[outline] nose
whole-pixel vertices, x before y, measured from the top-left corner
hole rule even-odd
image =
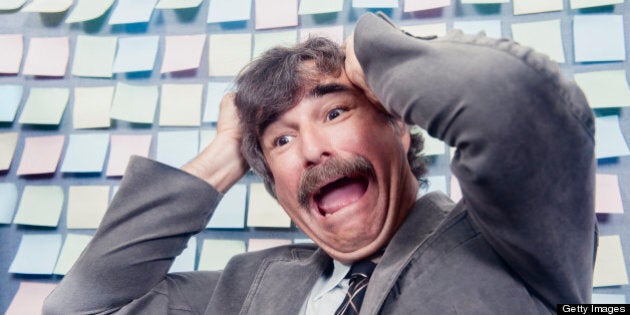
[[[308,167],[322,163],[331,156],[330,136],[321,127],[313,126],[309,126],[301,129],[299,134],[300,140],[301,151],[304,162],[304,166]]]

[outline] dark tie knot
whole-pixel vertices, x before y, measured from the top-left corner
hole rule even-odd
[[[373,271],[376,266],[376,264],[370,260],[363,260],[355,263],[351,268],[348,277],[352,280],[358,281],[359,280],[370,277]]]

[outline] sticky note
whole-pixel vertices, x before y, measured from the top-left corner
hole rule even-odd
[[[69,88],[53,88],[44,87],[40,88],[30,88],[30,92],[19,119],[19,123],[24,124],[59,125],[69,99],[70,93]]]
[[[254,35],[254,42],[253,59],[257,58],[263,53],[269,49],[277,46],[290,47],[296,44],[297,38],[297,30],[290,30],[288,31],[281,31],[267,32],[263,33],[259,32]]]
[[[68,190],[67,221],[66,225],[68,229],[96,229],[99,225],[106,211],[109,204],[109,200],[110,186],[91,186],[70,186]]]
[[[277,28],[284,27],[297,26],[298,22],[298,0],[255,0],[255,29],[262,29]]]
[[[487,37],[496,38],[502,38],[502,31],[501,20],[481,20],[477,21],[453,21],[453,28],[462,30],[464,33],[469,34],[475,35],[481,32],[485,33]]]
[[[76,76],[112,78],[113,64],[116,52],[117,42],[117,37],[109,36],[92,36],[78,35],[76,39],[75,54],[72,70],[72,74]]]
[[[598,159],[630,155],[630,151],[619,125],[619,116],[615,115],[608,115],[610,116],[596,117],[595,122],[596,129],[595,136],[595,144],[596,156]]]
[[[58,225],[65,196],[62,187],[57,185],[42,186],[26,185],[23,190],[18,209],[13,222],[15,224],[55,227]]]
[[[0,224],[9,224],[12,222],[14,214],[16,209],[18,197],[18,193],[17,186],[13,183],[0,183]]]
[[[289,228],[291,224],[291,220],[284,210],[276,200],[272,198],[270,194],[265,189],[264,185],[261,183],[252,183],[250,186],[250,192],[248,205],[247,226],[252,227],[268,227]]]
[[[0,85],[0,122],[13,122],[14,120],[23,95],[23,86],[19,85]]]
[[[213,240],[207,239],[203,241],[202,249],[197,270],[208,270],[206,271],[220,270],[224,269],[230,259],[237,254],[245,253],[245,245],[243,241],[237,240]]]
[[[251,34],[248,33],[244,34],[212,34],[209,38],[209,76],[234,76],[238,74],[240,70],[250,62],[251,58]]]
[[[220,105],[221,101],[223,97],[229,90],[231,86],[231,82],[209,82],[207,86],[205,110],[204,111],[203,122],[215,122],[218,120]]]
[[[355,8],[397,8],[398,6],[398,0],[352,0],[352,7]]]
[[[458,202],[462,198],[462,194],[459,182],[456,176],[452,175],[451,174],[450,187],[450,197],[454,202]]]
[[[199,67],[204,46],[206,38],[206,34],[200,34],[198,35],[190,35],[168,36],[165,37],[165,50],[160,72],[165,73],[185,70],[196,69]]]
[[[251,4],[252,0],[211,0],[209,6],[207,19],[207,23],[227,22],[249,20],[251,15]]]
[[[56,262],[61,248],[62,243],[61,234],[23,234],[17,253],[9,268],[9,273],[30,274],[52,274]]]
[[[66,23],[71,23],[82,22],[91,20],[96,19],[102,16],[111,7],[115,0],[77,0],[77,1],[65,22]]]
[[[199,6],[201,4],[202,0],[160,0],[155,7],[157,9],[176,9],[195,8]]]
[[[98,128],[109,128],[111,123],[110,116],[110,112],[113,100],[115,90],[114,86],[104,86],[102,87],[75,87],[74,92],[73,117],[72,121],[74,129]]]
[[[429,135],[426,131],[418,127],[415,127],[410,131],[415,134],[420,133],[424,139],[424,147],[421,154],[428,156],[435,155],[441,155],[445,153],[445,143],[442,141]]]
[[[629,282],[625,263],[623,253],[621,241],[619,235],[608,235],[606,236],[600,235],[599,240],[594,269],[593,278],[593,287],[599,287],[623,285],[627,285]]]
[[[622,213],[624,212],[619,184],[617,175],[613,174],[596,174],[596,183],[595,206],[596,213]]]
[[[316,14],[336,12],[339,12],[343,10],[343,0],[303,0],[299,2],[298,15]]]
[[[24,75],[52,76],[65,76],[69,54],[69,41],[68,37],[33,37],[30,41],[28,52],[26,56],[23,72]]]
[[[422,194],[426,194],[435,191],[440,191],[444,193],[445,194],[447,194],[447,190],[446,177],[444,176],[426,176],[427,184],[425,187],[420,187],[420,191]]]
[[[156,160],[163,163],[174,167],[179,168],[194,158],[199,152],[199,130],[187,130],[185,131],[160,131],[158,134]]]
[[[570,5],[571,9],[580,9],[601,6],[619,4],[623,3],[623,0],[570,0]]]
[[[14,10],[19,8],[27,1],[25,0],[3,0],[1,1],[0,2],[0,10]]]
[[[560,63],[564,63],[565,61],[560,22],[560,20],[546,20],[548,21],[543,21],[520,23],[514,23],[511,25],[512,31],[512,39],[522,45],[530,47],[542,53],[547,55],[553,60]]]
[[[200,143],[199,147],[201,151],[207,147],[214,139],[216,136],[216,130],[212,129],[205,129],[200,131]]]
[[[118,82],[116,88],[110,112],[110,118],[128,121],[132,122],[149,124],[153,123],[159,95],[158,87],[153,85],[139,86],[141,85],[130,85],[122,82]]]
[[[493,4],[504,3],[508,3],[511,1],[509,0],[460,0],[462,4]]]
[[[626,304],[626,298],[624,294],[609,294],[593,293],[592,296],[592,303],[595,304]]]
[[[181,254],[176,257],[171,266],[168,273],[182,272],[195,271],[195,266],[197,247],[197,242],[195,236],[189,239],[186,247]]]
[[[447,33],[446,27],[446,23],[433,23],[435,24],[412,25],[408,25],[401,27],[404,30],[415,36],[443,36]]]
[[[246,200],[247,187],[243,184],[236,184],[229,189],[221,200],[214,212],[206,228],[236,228],[240,229],[244,228]]]
[[[22,34],[2,34],[0,37],[0,47],[4,47],[0,51],[0,73],[5,74],[17,74],[19,71],[21,63],[23,51],[23,38]]]
[[[6,133],[0,133],[0,171],[4,171],[9,169],[12,161],[17,144],[18,138],[18,132],[8,132]]]
[[[61,172],[87,173],[94,172],[102,172],[106,155],[109,144],[109,133],[87,133],[85,134],[71,134],[69,137],[69,141],[64,160],[61,167]]]
[[[63,147],[65,139],[65,135],[56,135],[54,136],[42,136],[26,137],[20,163],[17,172],[18,175],[24,175],[45,174],[54,173],[57,167]]]
[[[201,122],[201,111],[203,88],[203,84],[163,84],[161,88],[159,123],[160,126],[200,126]]]
[[[117,24],[121,24],[138,23],[149,22],[157,0],[118,0],[117,5],[114,9],[108,22],[110,25]]]
[[[344,40],[344,32],[343,25],[339,25],[335,26],[326,27],[308,28],[300,28],[300,42],[304,42],[306,40],[311,37],[324,37],[329,39],[341,45]]]
[[[574,76],[575,81],[580,87],[584,93],[588,101],[591,108],[630,107],[630,88],[628,84],[625,70],[608,70],[606,71],[599,71],[580,73],[576,73]]]
[[[21,281],[18,290],[11,303],[6,311],[5,315],[41,314],[42,309],[45,298],[56,288],[57,284],[51,283],[44,283],[25,281]]]
[[[154,65],[158,49],[159,41],[159,36],[136,36],[132,37],[118,38],[118,47],[113,67],[113,72],[117,73],[124,72],[149,71],[153,70]]]
[[[446,7],[451,5],[451,0],[404,0],[404,4],[403,9],[404,12],[411,12],[418,11],[427,10]]]
[[[53,274],[60,275],[66,275],[71,268],[92,239],[92,235],[84,235],[80,234],[68,233],[66,237],[62,247],[56,264],[54,269]]]
[[[248,244],[248,252],[258,251],[266,249],[271,248],[288,245],[292,244],[292,241],[288,239],[249,239]]]
[[[589,62],[616,61],[625,60],[625,40],[623,20],[623,15],[574,15],[573,20],[574,52],[576,62]]]
[[[51,13],[56,13],[63,12],[69,9],[73,2],[72,0],[34,0],[28,4],[28,5],[21,9],[21,12],[30,12]]]
[[[110,148],[109,157],[106,174],[108,176],[121,176],[123,175],[131,155],[136,155],[144,157],[148,157],[150,149],[152,135],[112,135],[110,139]]]
[[[559,11],[563,11],[563,0],[513,0],[513,14],[516,15],[528,14],[546,12]]]

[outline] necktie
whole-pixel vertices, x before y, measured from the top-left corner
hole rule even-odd
[[[352,266],[349,275],[349,288],[345,298],[335,313],[335,315],[343,315],[358,314],[365,294],[370,276],[376,265],[376,264],[369,260],[364,260],[356,263]]]

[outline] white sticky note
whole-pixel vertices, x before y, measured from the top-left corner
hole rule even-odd
[[[23,34],[2,34],[0,37],[0,47],[4,47],[0,51],[0,73],[7,74],[17,74],[19,71],[21,63],[23,51]],[[1,111],[1,105],[0,108]]]
[[[248,246],[247,251],[250,252],[258,251],[276,247],[288,245],[292,244],[292,241],[289,239],[248,239]]]
[[[424,187],[420,187],[420,191],[422,194],[426,194],[435,191],[440,191],[444,193],[444,194],[448,194],[446,180],[446,176],[428,176],[426,177],[427,181],[427,185]]]
[[[289,228],[291,225],[291,220],[279,203],[268,193],[262,183],[252,183],[250,186],[250,192],[248,205],[247,226],[252,227],[268,227]]]
[[[61,172],[88,173],[94,173],[103,171],[105,159],[109,144],[109,133],[88,133],[84,134],[70,134],[69,141],[64,160],[61,167]]]
[[[13,222],[15,224],[55,227],[58,225],[62,210],[64,199],[64,193],[62,187],[57,185],[42,186],[26,185],[23,190],[18,209]]]
[[[558,11],[562,11],[564,2],[563,0],[513,0],[513,14],[516,15],[528,14],[546,12]]]
[[[201,122],[201,110],[203,91],[203,84],[163,84],[161,88],[159,126],[200,126]]]
[[[21,281],[17,292],[7,310],[5,314],[6,315],[40,314],[42,310],[45,298],[54,290],[57,284],[53,283],[45,283],[25,281]]]
[[[244,228],[245,215],[246,199],[247,187],[243,184],[236,184],[229,189],[224,196],[215,210],[206,228],[217,228],[240,229]]]
[[[269,49],[277,46],[290,47],[295,45],[297,41],[297,30],[290,30],[288,31],[259,32],[254,35],[254,48],[252,56],[252,59],[256,59],[263,53]]]
[[[580,73],[574,75],[575,82],[580,86],[586,97],[591,108],[599,108],[626,107],[630,106],[630,91],[625,70],[609,70],[607,71],[599,71]]]
[[[69,9],[72,4],[73,4],[73,0],[34,0],[26,6],[21,9],[21,12],[28,12],[51,13],[56,13],[63,12]]]
[[[184,272],[195,271],[195,266],[197,247],[197,242],[195,236],[189,239],[186,247],[181,254],[176,257],[171,266],[168,273]]]
[[[42,88],[30,88],[28,98],[25,104],[19,119],[19,123],[24,124],[57,125],[59,125],[69,99],[70,91],[68,88],[52,88],[44,87]]]
[[[195,8],[199,6],[201,4],[202,0],[160,0],[156,6],[154,7],[157,9],[176,9]]]
[[[453,21],[453,28],[462,30],[464,33],[468,34],[475,35],[481,32],[485,33],[487,37],[496,38],[502,38],[502,31],[501,20],[481,20],[477,21]]]
[[[3,0],[1,1],[0,2],[0,10],[13,10],[18,9],[27,1],[25,0]]]
[[[560,21],[561,20],[550,20],[546,21],[542,21],[521,23],[515,23],[511,25],[512,31],[512,39],[524,46],[528,46],[542,53],[547,55],[553,60],[560,63],[565,63],[565,58]]]
[[[79,234],[67,233],[65,240],[54,269],[53,274],[60,275],[65,275],[70,269],[74,264],[88,244],[91,240],[93,236]]]
[[[238,74],[242,68],[250,62],[251,58],[251,45],[252,36],[249,32],[245,34],[211,34],[209,38],[209,76],[234,76]]]
[[[27,137],[25,138],[24,147],[17,173],[19,175],[24,175],[47,174],[54,173],[57,167],[61,154],[65,140],[65,135],[56,135],[54,136],[41,136]]]
[[[194,69],[199,67],[204,46],[206,38],[206,34],[200,34],[198,35],[190,35],[168,36],[165,37],[165,49],[164,56],[160,72],[164,73]]]
[[[571,9],[580,9],[593,7],[609,5],[621,4],[625,1],[621,0],[570,0],[570,5]]]
[[[75,4],[73,9],[68,17],[65,21],[65,23],[71,23],[82,22],[91,20],[96,19],[100,17],[111,7],[115,0],[77,0],[77,3]]]
[[[630,151],[619,125],[619,116],[615,115],[608,115],[610,116],[597,117],[595,120],[596,133],[595,131],[595,144],[596,156],[598,159],[615,157],[630,155]]]
[[[508,3],[511,1],[509,0],[460,0],[462,4],[491,4]]]
[[[17,186],[13,183],[0,183],[0,224],[9,224],[12,222],[14,214],[16,209],[18,198],[18,191]]]
[[[33,37],[30,41],[28,52],[26,56],[23,72],[24,75],[49,76],[57,76],[62,77],[65,75],[69,57],[69,41],[68,37]]]
[[[336,12],[339,12],[343,10],[343,0],[303,0],[299,2],[298,15],[316,14]]]
[[[341,45],[344,40],[344,30],[343,25],[339,25],[335,26],[326,27],[308,28],[300,28],[300,42],[304,42],[306,40],[311,37],[324,37],[329,39]]]
[[[451,5],[451,0],[404,0],[403,12],[410,12],[427,10],[446,7]]]
[[[129,37],[119,38],[118,43],[118,48],[114,62],[113,71],[117,73],[124,72],[149,71],[153,70],[159,44],[159,36],[136,36],[134,37]]]
[[[211,0],[209,6],[207,19],[207,23],[227,22],[249,20],[251,15],[251,4],[252,0]]]
[[[255,0],[255,29],[264,29],[297,26],[298,24],[298,0]]]
[[[592,296],[592,303],[595,304],[626,304],[626,298],[624,294],[601,294],[593,293]]]
[[[418,127],[414,127],[412,130],[413,133],[420,133],[424,139],[424,148],[421,153],[422,154],[428,156],[437,155],[441,155],[445,153],[445,143],[442,141],[429,135],[426,131]]]
[[[151,145],[152,135],[112,135],[110,139],[110,149],[106,175],[109,176],[122,176],[127,166],[129,160],[132,155],[137,155],[143,157],[148,157]]]
[[[158,87],[151,85],[143,86],[131,85],[119,82],[116,88],[112,105],[110,112],[110,118],[139,123],[152,124],[154,120],[159,94]]]
[[[575,56],[575,62],[587,62],[616,61],[625,60],[625,40],[623,19],[623,15],[574,15],[573,20],[574,52]]]
[[[14,120],[23,95],[23,85],[0,85],[0,122],[11,122]]]
[[[103,87],[76,87],[74,91],[73,118],[73,129],[98,128],[107,128],[111,126],[110,113],[115,90],[114,86],[105,86]]]
[[[117,24],[140,23],[150,21],[153,10],[157,1],[158,0],[118,0],[117,5],[114,9],[108,22],[110,25]]]
[[[618,180],[618,176],[614,174],[596,174],[596,183],[595,206],[596,213],[623,213],[624,211],[622,201],[621,193]]]
[[[9,273],[28,274],[35,274],[48,275],[52,274],[62,245],[61,234],[23,234],[17,253],[9,268]]]
[[[237,240],[213,240],[207,239],[203,241],[202,249],[197,270],[208,270],[206,271],[220,270],[224,269],[230,259],[237,254],[245,253],[245,245],[243,241]]]
[[[186,130],[184,131],[159,131],[157,139],[157,147],[156,160],[163,163],[174,167],[179,168],[194,158],[199,153],[199,130]]]
[[[355,8],[397,8],[398,6],[398,0],[352,0],[352,7]]]
[[[66,225],[68,229],[96,229],[99,225],[107,209],[109,202],[110,186],[91,186],[70,186],[68,192],[67,217],[66,216],[67,223]]]
[[[76,39],[75,54],[72,69],[72,74],[76,76],[93,77],[111,78],[113,74],[113,64],[116,52],[117,42],[117,37],[109,36],[92,36],[78,35]]]
[[[10,132],[6,133],[0,133],[0,171],[4,171],[9,169],[12,161],[19,137],[17,132]]]
[[[447,32],[446,23],[435,23],[433,24],[409,25],[401,26],[401,30],[402,29],[406,31],[415,36],[444,36]]]
[[[621,242],[619,235],[608,235],[606,236],[600,236],[595,263],[593,277],[593,287],[602,287],[609,286],[626,285],[629,283]]]
[[[232,85],[231,82],[209,82],[207,85],[206,100],[205,109],[204,111],[203,122],[215,122],[218,120],[220,105],[220,103],[223,97],[229,90]]]

